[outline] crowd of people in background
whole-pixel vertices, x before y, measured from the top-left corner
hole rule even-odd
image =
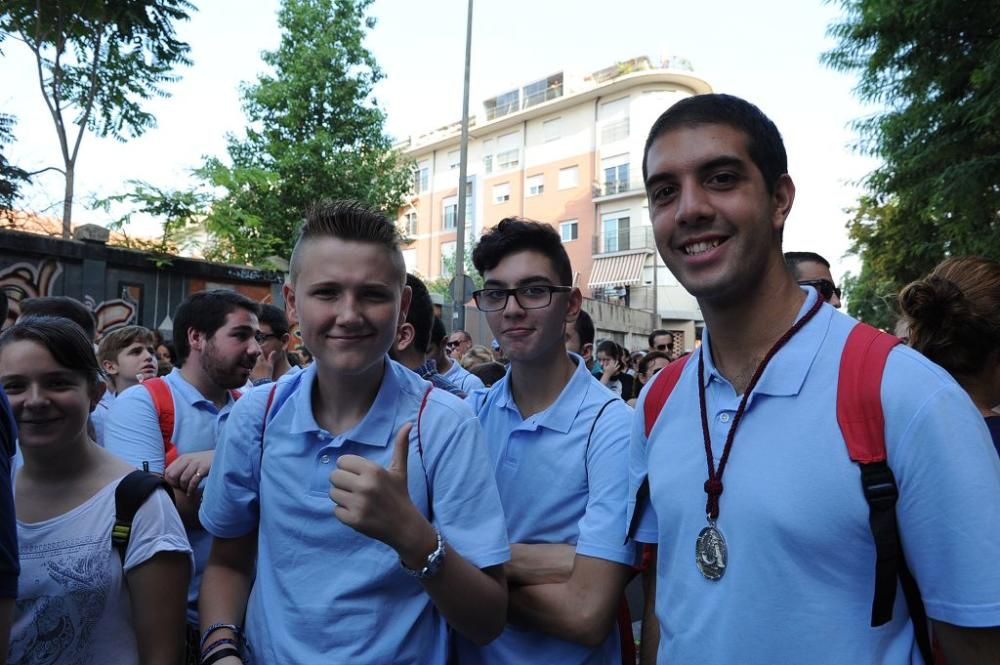
[[[697,299],[706,321],[696,338],[657,327],[634,350],[597,335],[558,232],[546,223],[510,217],[483,232],[471,255],[484,286],[472,295],[485,323],[482,334],[446,329],[421,278],[406,270],[395,225],[382,214],[357,202],[325,202],[308,212],[291,257],[282,308],[221,289],[190,293],[173,314],[172,336],[128,324],[97,335],[93,314],[69,297],[31,298],[0,336],[0,659],[20,664],[78,662],[211,665],[290,663],[647,663],[1000,663],[1000,264],[988,258],[951,258],[900,292],[898,338],[847,318],[828,260],[813,252],[781,252],[781,236],[795,194],[778,128],[750,103],[724,95],[699,95],[669,108],[654,124],[644,148],[643,171],[657,245],[668,268]],[[869,417],[867,458],[855,456],[852,403],[863,400]],[[864,361],[851,364],[859,333],[866,341]],[[637,654],[632,618],[643,622]]]

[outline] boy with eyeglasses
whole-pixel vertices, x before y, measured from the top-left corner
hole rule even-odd
[[[830,270],[830,263],[822,256],[813,252],[785,252],[784,257],[786,265],[792,273],[799,285],[812,287],[818,291],[824,300],[836,308],[841,308],[841,289],[837,287]]]
[[[486,282],[473,296],[510,360],[510,371],[488,391],[480,390],[469,395],[485,432],[512,544],[512,559],[505,567],[510,591],[507,628],[495,642],[481,648],[459,639],[459,663],[621,663],[620,642],[614,628],[616,613],[637,552],[624,539],[628,431],[632,410],[592,377],[581,357],[565,350],[565,330],[578,317],[583,296],[573,285],[570,262],[557,232],[546,224],[510,218],[485,233],[473,252],[473,263]]]
[[[261,352],[251,376],[251,380],[254,386],[275,381],[292,369],[287,356],[287,344],[290,338],[290,327],[284,311],[280,308],[271,304],[260,304],[261,312],[259,319],[260,330],[257,337],[261,348]]]

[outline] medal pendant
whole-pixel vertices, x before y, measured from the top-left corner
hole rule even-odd
[[[722,533],[715,525],[715,521],[710,519],[708,525],[701,530],[696,540],[695,552],[697,565],[699,570],[705,578],[714,581],[721,579],[725,572],[728,560],[727,544]]]

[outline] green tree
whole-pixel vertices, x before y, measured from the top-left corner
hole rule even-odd
[[[87,131],[121,140],[138,136],[155,125],[155,117],[142,109],[142,103],[154,96],[166,96],[164,85],[176,79],[170,73],[177,64],[189,64],[187,44],[176,39],[173,23],[187,18],[194,6],[186,0],[5,0],[0,6],[0,31],[24,43],[35,57],[41,91],[54,123],[62,154],[65,189],[63,204],[63,237],[70,237],[76,164],[83,135]],[[71,136],[74,125],[77,133]]]
[[[277,18],[282,35],[278,50],[263,53],[263,60],[272,70],[241,90],[249,124],[244,138],[228,137],[228,164],[213,157],[196,173],[217,191],[223,191],[207,212],[204,223],[218,242],[208,255],[215,259],[259,265],[271,256],[289,257],[297,226],[309,205],[324,199],[357,199],[383,209],[394,218],[413,182],[411,168],[401,160],[384,131],[385,117],[372,96],[373,88],[384,75],[362,41],[376,21],[365,13],[373,0],[284,0]]]
[[[919,0],[903,3],[874,0],[839,0],[846,14],[843,20],[830,26],[828,33],[840,42],[822,57],[825,63],[837,70],[860,73],[857,96],[882,110],[854,124],[860,138],[857,148],[881,159],[882,165],[865,179],[866,191],[848,224],[853,252],[863,260],[862,271],[848,280],[850,312],[885,328],[893,325],[895,294],[907,283],[923,275],[947,256],[973,254],[1000,258],[1000,3],[956,0]]]
[[[13,135],[12,130],[15,123],[15,117],[0,113],[0,218],[12,211],[19,194],[19,188],[29,180],[29,174],[9,161],[3,152],[3,147],[13,141]]]

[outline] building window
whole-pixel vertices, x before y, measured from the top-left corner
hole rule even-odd
[[[450,278],[453,274],[456,249],[456,241],[441,243],[441,267],[440,276],[446,278]]]
[[[485,174],[491,174],[493,170],[493,155],[485,155],[483,159],[484,169]]]
[[[413,188],[415,193],[420,194],[427,191],[429,188],[429,178],[430,170],[428,161],[418,163],[414,170],[413,177]]]
[[[629,97],[602,104],[599,110],[599,116],[601,127],[601,144],[605,144],[628,139],[630,126],[629,119]]]
[[[405,216],[405,234],[410,237],[417,235],[417,220],[418,216],[416,212],[408,212]]]
[[[561,136],[561,118],[557,117],[546,121],[542,125],[543,141],[548,142],[558,140]]]
[[[602,218],[602,238],[603,242],[602,253],[608,253],[622,251],[630,250],[630,237],[629,233],[630,223],[630,218],[619,213],[613,213]]]
[[[558,188],[561,190],[576,187],[579,185],[579,166],[572,166],[570,167],[560,169],[558,180]]]
[[[504,183],[493,186],[493,200],[495,204],[500,204],[510,200],[510,183]]]
[[[620,193],[629,191],[629,183],[630,171],[627,154],[602,160],[602,169],[604,174],[603,189],[603,194],[608,195]]]
[[[539,174],[527,178],[526,184],[527,192],[527,196],[538,196],[544,193],[544,174]]]
[[[441,227],[445,230],[452,230],[456,228],[457,222],[457,197],[451,197],[443,200],[443,211],[442,216],[443,222]]]
[[[486,112],[487,120],[492,120],[518,111],[520,107],[520,91],[516,89],[515,90],[507,92],[485,101],[484,105]]]
[[[573,241],[578,239],[578,220],[570,220],[560,223],[560,235],[563,242]]]
[[[448,161],[450,170],[458,169],[460,166],[460,160],[461,154],[460,150],[453,150],[448,152]]]
[[[498,169],[506,169],[515,167],[519,165],[520,143],[520,134],[517,132],[512,132],[507,134],[500,136],[497,141],[496,165]]]
[[[526,85],[523,89],[524,97],[524,109],[541,103],[549,100],[561,97],[563,93],[563,75],[561,71],[560,73],[553,75]]]

